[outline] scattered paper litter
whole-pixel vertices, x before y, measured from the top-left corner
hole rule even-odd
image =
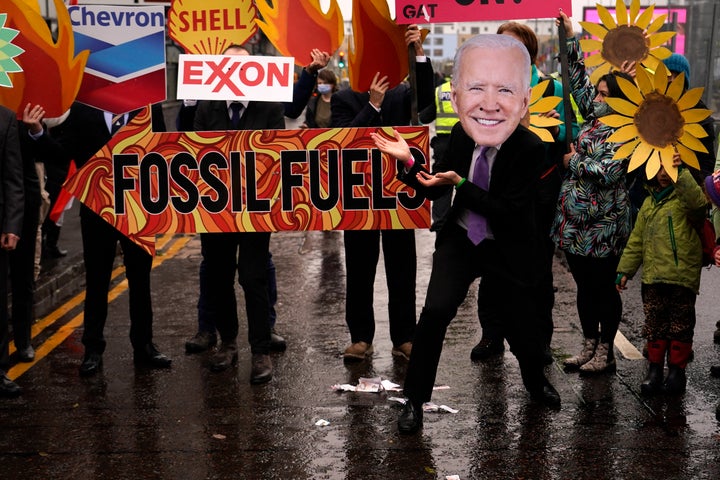
[[[459,410],[454,409],[445,405],[438,405],[434,403],[430,402],[425,402],[422,407],[424,412],[429,413],[444,411],[454,414],[459,412]]]
[[[382,386],[385,391],[402,391],[399,384],[394,383],[388,380],[382,380],[381,383]]]
[[[377,393],[384,391],[393,392],[401,392],[402,390],[399,385],[389,380],[379,377],[367,378],[362,377],[358,379],[358,385],[356,386],[348,384],[334,384],[329,388],[334,391],[352,392]]]
[[[460,480],[460,479],[459,475],[449,475],[451,476],[446,476],[446,480]]]
[[[442,385],[438,386],[434,386],[433,389],[434,390],[445,390],[450,389],[450,386],[446,385]]]
[[[315,426],[319,426],[322,427],[330,425],[330,422],[324,419],[319,419],[319,420],[315,422]]]
[[[362,377],[358,379],[358,384],[356,388],[356,392],[363,392],[376,393],[381,391],[383,387],[381,377],[367,378]]]
[[[226,436],[222,434],[213,434],[212,437],[219,440],[225,440],[226,438]]]
[[[390,401],[396,402],[401,404],[404,405],[407,403],[407,399],[406,398],[398,397],[388,397],[387,400]]]
[[[352,392],[356,391],[356,387],[352,385],[348,384],[336,384],[331,386],[331,390],[336,391],[348,391]]]

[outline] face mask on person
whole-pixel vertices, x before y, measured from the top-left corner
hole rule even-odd
[[[593,102],[593,112],[596,117],[601,117],[614,112],[607,102]]]
[[[332,90],[332,85],[330,84],[320,84],[318,85],[317,86],[317,90],[319,94],[326,94],[331,92]]]

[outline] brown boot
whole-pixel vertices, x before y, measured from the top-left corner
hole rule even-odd
[[[571,370],[576,370],[592,359],[598,343],[598,339],[590,338],[584,338],[583,345],[581,352],[577,355],[565,359],[563,363],[566,369]]]
[[[373,349],[372,345],[368,343],[363,341],[359,341],[352,344],[345,349],[343,356],[345,361],[350,362],[355,362],[363,360],[369,356],[373,353]]]
[[[609,343],[598,343],[593,356],[591,360],[580,366],[580,370],[581,374],[596,374],[614,372],[616,367],[614,356],[612,350],[613,346]]]

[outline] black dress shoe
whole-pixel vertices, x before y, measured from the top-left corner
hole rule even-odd
[[[214,333],[206,331],[199,331],[195,336],[188,340],[185,344],[186,353],[190,354],[195,353],[200,353],[208,350],[217,344],[217,335]]]
[[[544,385],[540,388],[529,391],[531,398],[535,401],[553,409],[559,409],[561,405],[561,399],[556,389],[545,379]]]
[[[269,355],[265,354],[253,354],[252,357],[251,371],[250,384],[261,384],[269,382],[272,378],[272,363]]]
[[[149,343],[139,349],[134,349],[133,358],[135,365],[153,368],[170,368],[172,360],[165,355],[158,351],[154,343]]]
[[[710,366],[710,372],[711,376],[720,378],[720,365]]]
[[[503,338],[498,339],[484,336],[481,340],[471,351],[470,359],[475,361],[479,360],[484,360],[503,353],[505,348]]]
[[[35,357],[35,352],[32,346],[28,345],[27,347],[22,348],[18,348],[17,352],[18,354],[18,359],[20,362],[29,363],[34,361]]]
[[[44,253],[46,258],[61,258],[67,256],[67,250],[61,249],[56,245],[52,246],[48,246],[44,249]]]
[[[0,371],[1,375],[0,376],[0,397],[10,398],[14,398],[19,396],[23,393],[21,387],[7,377],[5,373]]]
[[[213,356],[210,361],[210,370],[214,372],[220,372],[226,370],[237,363],[238,355],[237,346],[236,342],[223,342],[219,349]]]
[[[271,351],[282,352],[286,350],[287,344],[284,338],[276,333],[274,327],[271,331],[270,343],[269,347]]]
[[[418,431],[422,426],[423,412],[421,407],[415,407],[412,401],[408,399],[403,408],[403,410],[398,418],[398,431],[403,434],[412,434]]]
[[[102,367],[102,355],[97,353],[88,353],[85,357],[79,369],[80,376],[91,376],[97,374]]]

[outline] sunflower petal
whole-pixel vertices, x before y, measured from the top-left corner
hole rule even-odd
[[[654,91],[653,82],[648,72],[643,68],[636,68],[636,76],[635,80],[643,96],[645,96]]]
[[[679,143],[675,145],[681,157],[681,160],[686,164],[700,171],[700,165],[696,155],[692,150]]]
[[[660,62],[660,60],[652,55],[652,50],[651,54],[647,56],[643,59],[641,64],[643,68],[647,69],[649,74],[653,75],[657,67]]]
[[[650,54],[648,58],[649,58],[653,57],[658,60],[662,60],[668,58],[672,53],[668,48],[664,47],[658,47],[651,50],[650,49]]]
[[[678,171],[677,167],[673,166],[673,161],[675,150],[671,145],[666,148],[659,150],[659,154],[661,163],[666,172],[675,183],[677,180]]]
[[[671,98],[676,102],[679,100],[683,93],[684,89],[685,78],[684,73],[680,73],[671,83],[667,89],[665,95]]]
[[[628,25],[628,14],[627,9],[625,5],[624,0],[617,0],[616,5],[616,11],[617,25]]]
[[[541,99],[535,103],[531,104],[530,108],[531,112],[545,113],[555,109],[562,100],[562,97],[550,96]]]
[[[530,97],[529,104],[532,105],[540,99],[543,95],[546,90],[548,84],[551,80],[546,80],[539,83],[532,88]]]
[[[594,36],[600,39],[604,39],[608,32],[606,28],[602,26],[592,22],[586,22],[582,21],[584,22],[579,22],[582,27],[589,33]]]
[[[555,141],[551,133],[547,129],[543,128],[538,128],[530,124],[529,130],[536,134],[542,141],[547,143],[551,143]]]
[[[560,125],[563,123],[560,119],[551,117],[547,117],[537,114],[532,114],[530,118],[531,125],[538,127],[546,128]]]
[[[582,51],[586,53],[600,51],[602,48],[602,41],[592,38],[585,38],[579,40]],[[585,58],[586,65],[588,65],[588,58]]]
[[[598,16],[604,26],[609,30],[613,29],[617,27],[615,20],[608,10],[604,7],[600,5],[597,5],[597,10]]]
[[[665,19],[668,15],[660,15],[660,16],[654,19],[647,28],[646,33],[650,34],[654,33],[660,30],[665,24]],[[640,26],[639,24],[638,27]]]
[[[663,63],[659,63],[655,71],[654,78],[654,86],[656,91],[664,95],[665,95],[668,85],[668,75],[666,67]]]
[[[612,114],[603,116],[599,120],[603,123],[614,128],[619,128],[629,124],[633,123],[633,118],[627,116],[615,114]]]
[[[640,14],[635,23],[635,25],[643,30],[647,29],[651,22],[654,8],[647,8]]]
[[[695,137],[688,132],[686,130],[679,140],[681,144],[689,148],[698,152],[704,153],[708,153],[706,147]]]
[[[612,66],[609,62],[607,62],[594,69],[590,75],[590,79],[593,84],[597,84],[599,78],[607,73],[611,70]]]
[[[649,45],[651,49],[662,45],[669,41],[673,37],[677,34],[673,31],[663,31],[665,32],[660,32],[652,34],[649,36],[650,45]]]
[[[646,173],[647,179],[652,179],[656,175],[660,168],[661,164],[658,151],[653,151],[650,157],[646,163]]]
[[[621,77],[616,77],[618,84],[623,92],[629,100],[637,105],[640,105],[644,99],[638,88],[638,86],[634,83]]]
[[[615,112],[628,117],[633,117],[638,109],[638,106],[626,100],[620,98],[612,97],[607,97],[606,101],[613,110]]]
[[[640,8],[640,4],[639,0],[635,1],[636,0],[633,0],[630,7],[630,17],[629,19],[631,24],[635,23],[635,21],[637,18]]]
[[[641,141],[640,139],[637,139],[624,144],[617,149],[612,159],[615,160],[623,160],[630,157],[633,153],[636,148]]]
[[[599,66],[606,62],[606,59],[602,57],[601,53],[597,53],[586,57],[585,62],[586,67],[591,68]],[[583,51],[587,51],[584,49],[583,47]]]
[[[698,87],[689,90],[685,92],[683,96],[678,100],[677,104],[678,108],[682,111],[687,110],[696,106],[699,102],[704,92],[704,88]]]
[[[681,115],[682,115],[686,123],[696,123],[700,122],[704,120],[712,114],[712,110],[702,109],[690,109],[681,111]]]
[[[704,138],[710,135],[707,132],[702,126],[697,123],[688,123],[683,126],[684,131],[699,139],[700,138]]]
[[[630,160],[628,168],[628,172],[633,171],[647,161],[653,151],[653,147],[646,143],[641,141],[637,146]]]
[[[623,143],[632,140],[636,139],[639,135],[637,128],[634,124],[630,124],[623,127],[619,129],[614,132],[608,137],[606,141],[612,143]]]

